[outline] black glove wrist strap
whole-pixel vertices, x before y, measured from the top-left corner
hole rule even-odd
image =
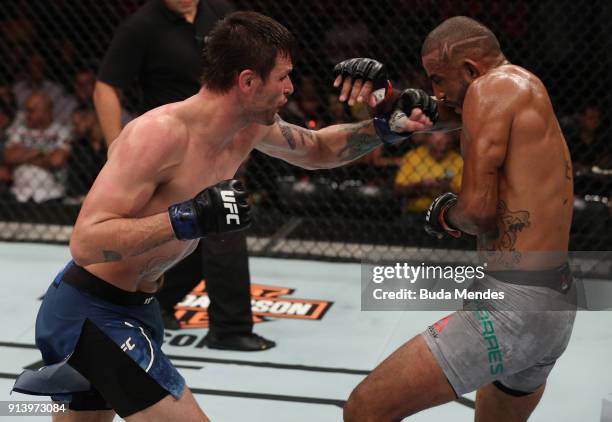
[[[446,215],[449,210],[457,204],[457,200],[453,199],[448,201],[443,207],[440,212],[438,216],[438,221],[443,229],[451,236],[457,238],[461,237],[462,231],[453,226],[447,219]]]

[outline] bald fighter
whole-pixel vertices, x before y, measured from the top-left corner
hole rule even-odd
[[[520,312],[535,299],[545,308],[550,300],[563,300],[571,285],[567,256],[573,199],[571,159],[546,89],[536,76],[506,59],[494,34],[482,24],[465,17],[454,17],[443,22],[428,35],[422,47],[422,60],[441,108],[455,110],[462,120],[461,148],[464,159],[463,181],[459,195],[445,193],[434,200],[427,213],[426,230],[437,237],[476,235],[482,260],[488,264],[489,273],[476,288],[502,288],[509,293],[502,312],[492,304],[470,303],[466,310],[453,313],[410,340],[379,365],[351,394],[344,411],[345,421],[373,422],[396,421],[425,409],[451,401],[466,393],[477,390],[475,421],[526,421],[542,396],[548,375],[568,344],[575,316],[575,310]],[[376,83],[338,77],[335,86],[342,86],[342,98],[351,101],[373,101],[369,95]]]
[[[116,413],[128,421],[208,421],[183,379],[161,350],[163,327],[153,294],[160,287],[162,274],[194,249],[200,238],[213,234],[246,229],[250,223],[247,194],[239,182],[231,179],[253,148],[309,169],[335,167],[358,158],[395,136],[381,120],[375,128],[372,121],[328,127],[315,132],[285,123],[277,114],[294,90],[290,77],[295,40],[286,28],[270,18],[251,12],[235,12],[216,25],[208,37],[204,50],[205,66],[202,89],[191,98],[151,110],[127,125],[110,147],[108,160],[84,202],[70,240],[70,249],[73,259],[58,275],[46,293],[37,317],[36,342],[46,365],[42,370],[26,372],[16,381],[15,390],[28,393],[51,394],[55,400],[69,400],[71,412],[55,420],[111,421]],[[404,100],[402,110],[413,118],[401,129],[409,131],[430,127],[431,119]]]

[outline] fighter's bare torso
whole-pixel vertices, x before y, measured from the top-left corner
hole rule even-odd
[[[151,197],[145,202],[140,203],[137,198],[123,198],[131,204],[129,214],[121,217],[140,218],[166,211],[170,205],[191,198],[202,190],[223,180],[233,178],[239,166],[247,157],[253,146],[255,139],[245,137],[229,139],[218,143],[221,130],[218,124],[192,124],[187,111],[197,99],[193,97],[183,102],[170,104],[155,109],[140,117],[137,123],[141,127],[149,125],[168,131],[163,141],[176,146],[173,153],[160,162],[159,180]],[[120,260],[85,266],[87,270],[104,280],[124,290],[154,292],[158,287],[159,281],[164,272],[196,248],[198,240],[184,241],[173,240],[136,256],[124,257]],[[129,124],[110,148],[108,164],[102,170],[92,189],[84,206],[84,210],[105,207],[98,199],[97,190],[113,189],[115,184],[125,182],[118,179],[117,166],[129,166],[135,164],[126,161],[123,157],[134,157],[134,149],[157,148],[150,141],[135,134],[136,128]]]
[[[253,148],[306,169],[332,168],[351,162],[382,144],[371,121],[334,125],[314,131],[284,122],[277,114],[294,90],[289,74],[293,68],[289,57],[278,55],[275,66],[265,81],[250,70],[241,71],[236,85],[227,92],[211,91],[205,86],[195,95],[181,102],[160,107],[145,114],[126,126],[109,150],[109,158],[85,200],[71,236],[70,249],[75,262],[103,280],[125,290],[155,291],[164,272],[195,248],[196,241],[178,241],[167,210],[171,205],[188,201],[201,191],[233,176]],[[406,123],[406,131],[422,130],[432,125],[427,117],[413,111]]]
[[[469,90],[475,90],[472,97],[489,98],[510,103],[510,116],[496,116],[493,111],[487,116],[471,114],[467,108],[463,114],[464,126],[470,126],[470,119],[510,119],[507,126],[500,128],[509,130],[504,161],[499,169],[498,188],[497,223],[498,231],[497,236],[484,235],[479,237],[479,249],[492,252],[491,258],[506,267],[515,266],[526,269],[559,264],[565,259],[563,252],[567,250],[573,205],[573,187],[571,161],[568,150],[545,87],[539,79],[525,69],[512,65],[503,65],[491,70],[470,86]],[[538,262],[543,256],[533,251],[561,252],[550,263],[544,264]],[[461,141],[463,150],[467,149],[469,134],[464,129]],[[471,94],[467,91],[466,104]]]

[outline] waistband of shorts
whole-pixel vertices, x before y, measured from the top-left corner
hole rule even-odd
[[[146,305],[151,303],[155,297],[152,293],[138,292],[132,292],[120,289],[92,274],[72,261],[71,261],[58,279],[53,283],[57,287],[60,281],[66,283],[79,290],[97,298],[117,305],[126,306],[131,306]]]
[[[497,280],[511,284],[536,287],[546,287],[564,294],[568,292],[573,282],[573,277],[568,262],[562,265],[552,269],[531,271],[523,270],[514,270],[486,271],[485,274]]]

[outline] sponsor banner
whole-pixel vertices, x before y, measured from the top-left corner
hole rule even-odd
[[[256,284],[251,284],[251,301],[254,323],[264,322],[274,318],[279,318],[309,320],[321,320],[334,302],[324,300],[304,299],[285,297],[294,294],[294,289]],[[206,283],[203,279],[180,303],[175,306],[175,315],[182,328],[208,328],[208,315],[207,311],[210,301],[206,288]]]

